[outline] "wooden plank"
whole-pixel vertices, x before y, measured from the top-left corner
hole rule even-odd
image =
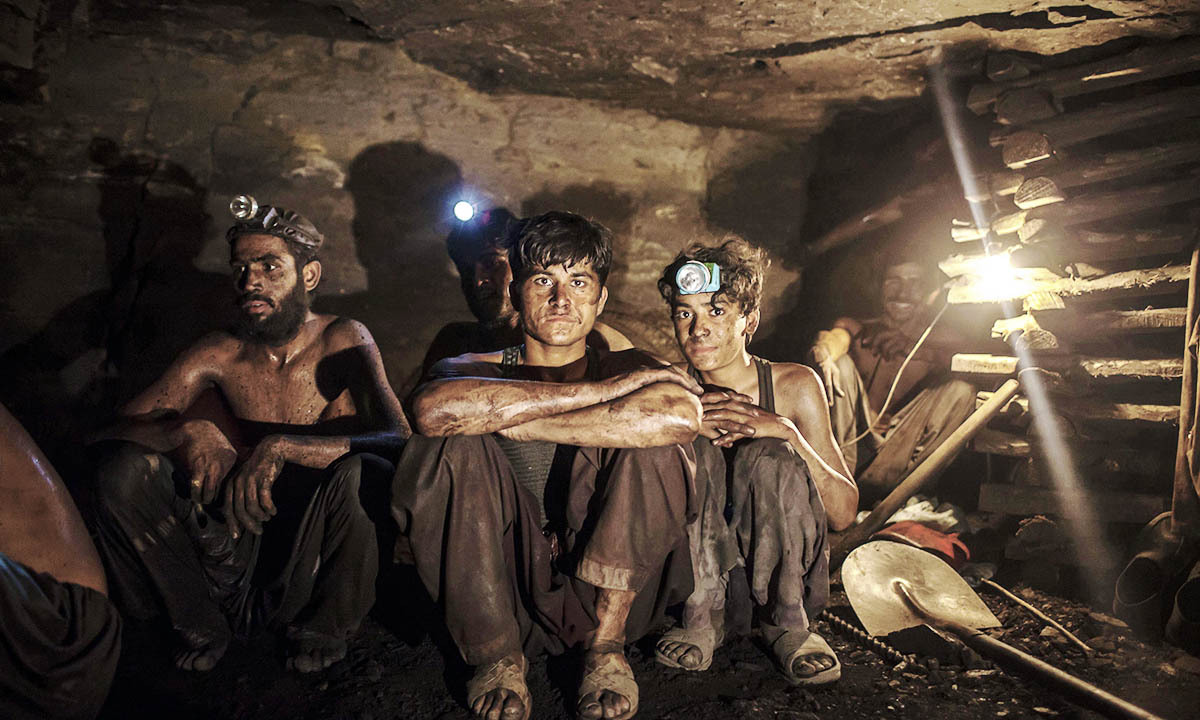
[[[1062,227],[1067,227],[1111,219],[1180,203],[1200,198],[1200,176],[1191,175],[1184,178],[1155,183],[1113,192],[1086,194],[1068,200],[1000,216],[992,220],[991,230],[999,236],[1020,232],[1025,224],[1039,220]],[[1023,238],[1036,234],[1027,230],[1022,234]],[[1044,224],[1037,227],[1040,232]]]
[[[1161,268],[1124,271],[1090,279],[1058,278],[1054,280],[1005,283],[971,283],[968,276],[955,280],[948,293],[947,300],[950,304],[989,304],[1020,299],[1039,293],[1058,296],[1125,295],[1153,295],[1180,291],[1188,276],[1187,265],[1172,265]]]
[[[1122,403],[1090,398],[1056,396],[1053,400],[1054,411],[1070,417],[1087,420],[1135,421],[1154,423],[1167,423],[1174,424],[1178,422],[1179,407],[1175,405],[1165,405]],[[1010,400],[1002,412],[1007,415],[1018,414],[1027,415],[1029,411],[1028,400],[1023,395]],[[993,393],[986,391],[977,393],[977,407],[991,398]]]
[[[1004,81],[976,85],[969,90],[967,106],[978,115],[986,112],[1004,92],[1020,87],[1039,87],[1060,99],[1189,72],[1200,68],[1200,39],[1187,39],[1144,47],[1122,55],[1095,62],[1043,73],[1028,74],[1028,68],[1002,58],[996,59],[996,79]]]
[[[1182,377],[1183,361],[1179,357],[1134,359],[1098,357],[1039,357],[1036,364],[1043,368],[1067,373],[1071,377],[1085,378],[1091,380],[1129,380],[1146,378],[1177,379]],[[1015,374],[1019,366],[1019,357],[984,354],[960,353],[952,356],[951,371],[964,374],[1009,376]]]
[[[1095,230],[1078,226],[1065,227],[1045,220],[1026,222],[1018,234],[1025,246],[1060,245],[1071,249],[1058,254],[1063,258],[1070,259],[1078,252],[1081,259],[1118,259],[1132,257],[1172,254],[1190,250],[1197,241],[1197,227],[1193,225],[1162,224],[1150,229],[1139,229]],[[1018,267],[1017,248],[1010,251],[1010,260]]]
[[[1105,522],[1144,523],[1170,507],[1169,499],[1165,495],[1138,493],[1089,490],[1085,496],[1090,507],[1082,508],[1078,498],[1063,498],[1055,489],[1015,485],[1004,483],[985,483],[980,487],[979,510],[1007,515],[1026,516],[1044,514],[1065,517],[1077,517],[1090,511]]]
[[[1200,103],[1200,87],[1183,87],[1073,113],[1065,113],[1054,118],[1021,126],[1019,130],[998,130],[991,133],[988,140],[991,145],[1008,149],[1011,145],[1015,154],[1005,154],[1004,162],[1009,168],[1023,167],[1069,147],[1092,139],[1130,130],[1149,127],[1176,118],[1192,117]],[[1029,146],[1031,138],[1040,135],[1045,138],[1045,145]]]
[[[1019,341],[1021,347],[1029,350],[1059,352],[1069,349],[1068,345],[1055,334],[1046,330],[1039,325],[1035,317],[1029,313],[1011,318],[1001,318],[994,322],[991,332],[991,336],[1002,340],[1010,345]]]
[[[1003,337],[1018,329],[1027,332],[1040,331],[1059,339],[1093,339],[1117,335],[1182,329],[1186,318],[1186,307],[1148,308],[1143,310],[1129,311],[1109,310],[1085,313],[1065,308],[1032,311],[1016,318],[998,320],[993,326],[992,337]]]
[[[1074,263],[1085,263],[1092,264],[1136,258],[1150,258],[1169,255],[1184,255],[1193,245],[1193,241],[1179,236],[1174,236],[1151,242],[1108,243],[1103,245],[1067,242],[1050,243],[1040,241],[1036,244],[1015,247],[1010,252],[1010,265],[1016,269],[1041,268],[1058,269]],[[1138,264],[1152,264],[1146,261]]]
[[[1002,125],[1016,125],[1030,123],[1055,117],[1062,111],[1050,94],[1038,88],[1015,88],[1006,91],[998,98],[995,104],[996,121]]]
[[[1054,203],[1064,202],[1067,196],[1059,186],[1052,178],[1041,176],[1029,179],[1022,183],[1014,194],[1013,200],[1019,209],[1026,210]]]

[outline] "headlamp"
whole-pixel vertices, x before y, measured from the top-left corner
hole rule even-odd
[[[466,222],[472,219],[475,214],[475,208],[470,202],[464,200],[456,202],[453,208],[453,212],[455,216],[459,221]]]
[[[312,223],[298,213],[270,205],[260,205],[253,196],[245,195],[238,195],[231,200],[229,207],[231,213],[235,219],[235,223],[226,233],[227,240],[232,243],[239,235],[259,233],[272,235],[288,241],[296,242],[311,248],[318,249],[325,239]]]
[[[677,271],[675,277],[676,287],[680,295],[687,295],[714,292],[720,290],[720,266],[715,263],[705,263],[697,261],[687,261]]]

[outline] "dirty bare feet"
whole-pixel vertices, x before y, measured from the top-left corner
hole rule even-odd
[[[632,671],[624,654],[624,646],[607,643],[598,643],[584,653],[583,660],[583,678],[580,685],[577,716],[586,720],[627,720],[637,713],[639,697],[638,688]]]
[[[661,658],[670,661],[672,665],[686,670],[699,670],[706,659],[704,651],[695,643],[683,640],[681,635],[666,635],[658,641],[655,648],[656,658]]]
[[[519,652],[505,656],[493,663],[477,667],[473,676],[467,683],[467,702],[474,716],[482,720],[527,720],[531,710],[531,699],[525,679],[527,663],[523,654]]]
[[[834,651],[818,633],[801,630],[787,630],[763,624],[764,638],[768,641],[784,675],[794,685],[820,685],[830,683],[839,679],[841,674],[841,666]]]
[[[179,630],[182,646],[174,655],[174,662],[178,668],[189,671],[206,672],[212,670],[223,656],[227,649],[230,641],[228,634],[214,633],[209,633],[193,630]]]
[[[343,639],[306,629],[290,628],[288,633],[289,645],[287,664],[288,669],[293,669],[301,673],[308,673],[322,670],[345,658],[347,651],[347,642]]]

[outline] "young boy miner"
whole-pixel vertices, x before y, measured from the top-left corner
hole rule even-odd
[[[512,299],[520,315],[525,344],[498,352],[465,355],[439,362],[413,399],[417,430],[397,469],[392,508],[425,586],[444,611],[446,626],[466,662],[477,669],[467,686],[467,701],[476,718],[516,720],[530,716],[526,652],[540,647],[556,653],[577,645],[583,648],[583,673],[576,710],[581,718],[631,718],[638,708],[638,692],[623,646],[645,632],[657,585],[646,581],[658,577],[670,551],[683,543],[685,523],[694,512],[692,440],[700,427],[699,385],[685,374],[635,350],[610,353],[586,346],[586,339],[609,296],[605,284],[612,258],[610,234],[603,227],[571,213],[549,212],[520,225],[509,258],[513,274]]]
[[[826,641],[810,629],[811,618],[822,609],[828,595],[827,525],[838,531],[853,522],[859,494],[833,437],[821,381],[809,367],[792,363],[771,363],[750,354],[746,347],[759,323],[765,257],[762,252],[736,237],[715,248],[696,244],[683,251],[665,270],[658,287],[671,306],[675,336],[694,376],[698,377],[707,391],[700,397],[704,412],[700,435],[693,441],[697,459],[697,489],[702,499],[700,519],[688,527],[695,588],[686,603],[681,625],[668,632],[656,645],[656,659],[663,664],[688,670],[706,670],[722,637],[727,572],[738,563],[746,566],[762,635],[786,677],[795,684],[829,683],[840,677],[840,665]]]

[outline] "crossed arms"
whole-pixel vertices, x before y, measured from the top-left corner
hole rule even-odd
[[[432,436],[498,434],[517,441],[542,441],[594,447],[652,447],[692,442],[701,425],[700,387],[689,375],[669,366],[643,367],[599,381],[559,383],[495,378],[466,375],[485,356],[469,355],[442,361],[441,370],[461,371],[465,376],[434,380],[418,389],[412,402],[418,432]]]

